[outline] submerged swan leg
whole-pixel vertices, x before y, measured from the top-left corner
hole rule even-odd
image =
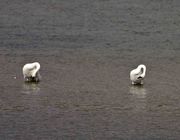
[[[132,84],[135,85],[136,83],[132,81]]]
[[[39,82],[39,77],[35,77],[34,76],[33,81],[38,82]]]
[[[24,77],[25,81],[28,82],[30,81],[30,78],[28,77]]]

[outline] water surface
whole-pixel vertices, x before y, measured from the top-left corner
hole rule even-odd
[[[180,125],[180,101],[179,87],[180,79],[179,72],[180,66],[179,15],[180,9],[178,0],[171,1],[167,0],[161,1],[149,0],[145,1],[141,0],[97,0],[93,1],[79,0],[75,1],[57,0],[51,1],[47,0],[31,1],[7,1],[1,2],[0,17],[0,61],[1,65],[0,74],[1,78],[0,83],[0,138],[3,139],[49,140],[56,139],[75,139],[79,140],[90,139],[135,139],[139,140],[166,139],[179,139]],[[32,83],[23,83],[22,68],[25,63],[39,61],[41,68],[42,81],[38,84]],[[147,76],[143,86],[131,86],[129,79],[129,72],[143,62],[147,67]]]

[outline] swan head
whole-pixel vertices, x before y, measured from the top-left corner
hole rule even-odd
[[[143,79],[145,78],[146,72],[146,66],[142,64],[140,65],[135,69],[130,72],[130,79],[132,82],[132,84],[143,84]]]
[[[30,82],[39,82],[41,77],[39,72],[40,68],[40,64],[37,62],[33,62],[35,63],[29,63],[24,65],[23,68],[23,73],[25,81]]]

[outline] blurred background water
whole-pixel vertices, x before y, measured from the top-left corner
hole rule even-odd
[[[7,140],[14,139],[21,140],[41,140],[63,139],[67,140],[102,139],[131,139],[135,140],[170,139],[179,139],[180,127],[180,91],[179,87],[180,79],[179,75],[180,63],[180,1],[176,0],[75,0],[13,0],[15,1],[6,0],[1,2],[0,7],[0,64],[1,62],[0,74],[0,139]],[[25,63],[40,61],[42,80],[39,84],[30,83],[28,84],[23,82],[22,68]],[[144,86],[137,87],[130,84],[129,77],[129,72],[142,63],[147,66],[147,74]]]

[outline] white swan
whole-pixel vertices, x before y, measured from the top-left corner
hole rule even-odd
[[[39,82],[41,77],[39,72],[40,68],[40,64],[37,62],[33,62],[35,63],[29,63],[24,65],[22,70],[23,72],[24,77],[25,81],[30,82]]]
[[[143,84],[143,79],[145,78],[146,70],[146,66],[142,64],[140,65],[135,69],[130,72],[130,78],[132,82],[132,84]]]

